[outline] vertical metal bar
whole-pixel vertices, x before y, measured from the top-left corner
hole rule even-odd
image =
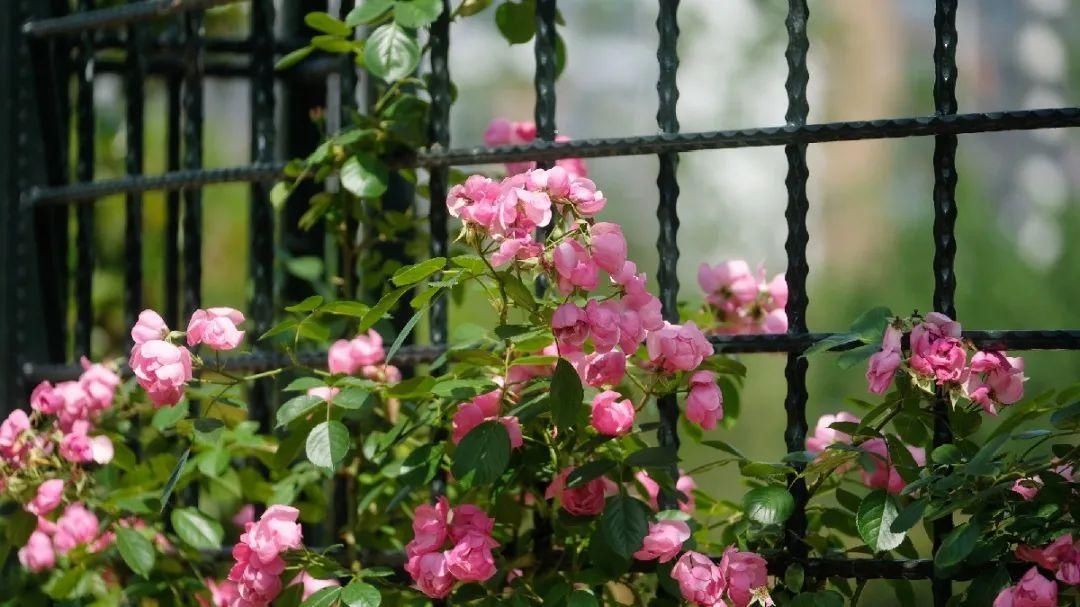
[[[555,81],[556,77],[556,47],[557,41],[555,18],[557,5],[555,0],[537,0],[535,12],[536,28],[536,37],[534,49],[535,63],[534,85],[536,94],[536,102],[534,112],[538,139],[544,141],[553,141],[556,133],[555,115],[556,103]]]
[[[140,26],[133,24],[127,27],[127,34],[124,82],[126,101],[126,171],[128,175],[140,175],[143,171],[144,95],[145,61],[142,51]],[[142,306],[142,193],[127,193],[125,205],[125,232],[124,257],[125,293],[124,297],[125,327],[133,326]],[[129,0],[130,4],[139,0]]]
[[[659,228],[657,243],[659,261],[657,276],[660,288],[660,298],[665,321],[679,323],[677,304],[679,285],[677,270],[679,254],[677,234],[680,223],[677,211],[677,203],[680,190],[677,179],[678,153],[664,153],[659,155],[659,168],[657,183],[659,197],[657,209]],[[679,0],[660,0],[656,25],[659,36],[657,55],[659,65],[657,125],[663,134],[679,132],[677,112],[678,91],[677,84],[677,72],[679,64],[677,49],[679,30],[677,18]],[[657,434],[659,445],[678,450],[680,442],[677,429],[679,410],[676,394],[667,394],[658,399],[659,423]],[[659,495],[662,509],[678,508],[678,500],[667,490]],[[672,465],[669,472],[674,480],[678,478],[678,465]]]
[[[179,321],[180,254],[179,242],[181,204],[179,190],[171,190],[166,193],[166,209],[164,253],[164,297],[163,314],[166,321],[170,326],[175,326]],[[166,149],[166,163],[168,172],[180,170],[181,150],[181,98],[182,78],[171,74],[166,81],[167,106]]]
[[[442,12],[439,17],[431,26],[429,32],[431,74],[430,93],[432,98],[429,137],[432,147],[448,148],[450,139],[449,118],[451,103],[451,84],[448,66],[449,43],[450,7],[448,0],[442,0]],[[448,239],[446,199],[448,186],[448,167],[431,168],[429,182],[430,202],[429,221],[431,257],[446,256]],[[447,303],[445,298],[440,298],[432,304],[430,312],[430,339],[433,344],[445,344],[447,339]]]
[[[95,252],[93,237],[95,204],[83,204],[76,208],[76,241],[77,257],[75,279],[75,311],[74,352],[76,356],[91,356],[91,331],[93,322],[92,293]],[[93,42],[91,31],[80,34],[79,56],[77,66],[77,91],[76,96],[77,154],[75,179],[79,182],[93,181],[95,161],[94,75]],[[78,7],[81,12],[94,9],[94,0],[80,0]]]
[[[183,169],[198,169],[202,167],[203,128],[203,28],[204,12],[199,10],[185,13],[183,18],[185,39],[185,59],[186,67],[182,100],[184,120],[183,125]],[[202,251],[202,190],[196,187],[183,190],[183,229],[184,297],[182,314],[189,314],[201,306]]]
[[[933,261],[934,279],[933,308],[955,319],[956,315],[954,300],[956,283],[954,269],[956,246],[954,231],[957,217],[955,194],[957,179],[955,160],[958,138],[954,135],[937,135],[935,139],[933,159],[934,175],[933,201],[934,209],[934,257]],[[934,98],[936,115],[948,115],[957,113],[957,104],[955,91],[957,74],[956,55],[957,34],[956,25],[957,0],[937,0],[934,23],[935,35],[934,63],[935,67]],[[949,399],[940,389],[934,407],[935,418],[933,440],[934,447],[953,441],[952,433],[948,423]],[[935,579],[931,582],[935,606],[944,607],[952,595],[952,584],[949,579]],[[940,547],[942,540],[953,528],[952,516],[948,515],[933,521],[933,545],[935,554]]]
[[[788,232],[785,248],[788,262],[786,273],[789,295],[786,311],[788,316],[790,333],[799,334],[807,332],[806,315],[808,299],[806,282],[809,269],[806,251],[808,239],[807,216],[809,205],[806,188],[808,173],[806,158],[806,144],[784,146],[788,164],[786,183],[788,198],[785,214]],[[809,45],[806,26],[809,15],[806,0],[789,0],[786,24],[789,39],[785,55],[788,67],[788,75],[785,84],[788,106],[785,118],[788,125],[805,125],[809,109],[806,90],[809,76],[806,62]],[[799,351],[789,352],[785,370],[787,393],[785,399],[786,420],[785,441],[789,452],[803,451],[807,427],[805,407],[808,397],[806,382],[808,364]],[[795,503],[795,510],[786,527],[786,547],[791,554],[797,557],[805,556],[807,552],[804,540],[807,523],[805,508],[809,497],[804,477],[792,475],[789,479],[789,487]]]
[[[251,10],[251,31],[253,79],[251,89],[252,145],[252,158],[255,163],[269,163],[273,161],[275,133],[274,67],[273,40],[274,6],[272,0],[254,0]],[[266,183],[253,183],[251,189],[250,212],[250,257],[249,261],[251,289],[250,313],[255,335],[260,335],[270,328],[273,318],[273,297],[274,289],[273,266],[274,244],[273,217]],[[258,421],[263,432],[270,432],[270,380],[259,380],[251,388],[251,417]]]

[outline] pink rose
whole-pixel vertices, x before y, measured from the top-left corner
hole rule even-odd
[[[624,353],[633,354],[644,341],[647,333],[642,321],[641,317],[637,311],[627,308],[624,304],[618,318],[619,328],[619,345]]]
[[[63,513],[57,520],[53,540],[57,553],[63,555],[79,544],[91,544],[98,536],[99,521],[92,511],[87,510],[81,503],[74,503],[67,506]]]
[[[96,406],[89,394],[80,382],[72,381],[64,381],[56,385],[55,393],[59,395],[62,402],[61,406],[55,413],[58,419],[58,425],[62,431],[69,432],[76,422],[89,420]]]
[[[777,274],[769,283],[764,286],[763,290],[766,294],[767,302],[768,309],[781,309],[785,308],[788,298],[788,287],[784,274]]]
[[[492,548],[499,545],[491,537],[480,533],[468,533],[451,549],[445,552],[447,569],[451,575],[459,581],[468,582],[483,582],[489,579],[495,574],[496,570],[492,553]]]
[[[715,374],[709,371],[696,371],[689,380],[690,389],[687,399],[686,415],[689,420],[697,424],[706,430],[712,430],[723,417],[723,395],[716,382]]]
[[[927,346],[918,351],[914,347],[910,362],[912,369],[921,374],[935,378],[938,385],[943,385],[949,382],[957,382],[961,380],[966,370],[966,353],[959,339],[951,337],[942,337],[933,341]]]
[[[84,370],[78,381],[90,400],[92,409],[99,411],[110,407],[117,388],[121,382],[120,377],[111,369],[101,364],[93,364],[85,357],[81,357],[81,364]]]
[[[679,558],[671,572],[672,578],[678,582],[682,596],[687,601],[703,607],[712,607],[721,603],[721,599],[725,586],[725,581],[721,570],[706,555],[693,551],[688,551]]]
[[[492,534],[494,526],[494,519],[490,517],[480,508],[471,504],[462,504],[452,509],[449,536],[451,541],[457,543],[472,533],[488,536]]]
[[[1023,384],[1026,379],[1023,374],[1025,365],[1021,357],[1008,357],[999,352],[977,352],[971,359],[970,372],[964,388],[965,394],[969,399],[978,404],[988,413],[997,415],[997,404],[1006,405],[1013,404],[1023,397]]]
[[[186,382],[192,380],[192,362],[190,352],[185,348],[176,346],[162,340],[151,340],[135,345],[132,350],[129,362],[138,383],[147,393],[151,401],[157,406],[173,405],[181,400]]]
[[[231,520],[233,524],[242,529],[246,528],[248,523],[253,523],[255,519],[255,508],[253,504],[245,504],[238,510]]]
[[[448,520],[450,509],[446,498],[442,495],[435,504],[424,504],[416,508],[412,525],[414,537],[406,546],[407,556],[411,557],[430,552],[440,550],[449,535]]]
[[[614,349],[604,353],[593,353],[586,356],[581,380],[591,387],[614,386],[621,382],[625,374],[626,366],[626,355],[621,351]]]
[[[236,583],[226,579],[218,581],[211,578],[205,578],[203,582],[210,594],[210,598],[209,602],[201,595],[197,595],[196,599],[201,607],[233,607],[235,601],[239,598],[238,589]]]
[[[596,478],[573,488],[566,488],[567,478],[574,469],[573,467],[566,467],[555,476],[545,493],[545,499],[554,499],[569,513],[575,516],[593,516],[601,513],[604,508],[606,498],[617,492],[617,486],[611,481],[605,477]]]
[[[546,191],[552,197],[564,198],[569,195],[571,176],[563,166],[556,165],[550,169],[534,169],[527,172],[526,177],[526,187],[531,191]]]
[[[63,436],[60,442],[58,451],[61,457],[70,462],[75,463],[85,463],[93,460],[93,453],[90,437],[86,435],[85,421],[76,425],[79,426],[79,430],[71,432]]]
[[[64,481],[61,479],[52,479],[44,482],[37,488],[35,497],[30,503],[26,504],[25,509],[32,514],[39,516],[43,516],[53,511],[61,502],[64,490]]]
[[[502,192],[496,203],[496,219],[494,231],[499,234],[521,236],[523,232],[529,232],[536,228],[548,225],[552,217],[552,204],[549,196],[544,192],[529,191],[520,187],[514,187],[514,182],[507,180],[501,185]]]
[[[586,315],[595,351],[603,353],[609,351],[620,342],[620,312],[618,304],[612,301],[600,302],[593,300],[589,300],[585,308]]]
[[[11,412],[8,416],[0,425],[0,458],[19,465],[25,458],[31,446],[28,434],[31,428],[29,418],[24,411],[18,409]]]
[[[553,248],[553,262],[558,278],[558,286],[561,293],[569,294],[576,288],[581,288],[588,292],[596,289],[598,268],[586,249],[577,240],[565,240]]]
[[[235,349],[241,342],[245,332],[237,329],[237,325],[243,323],[245,319],[243,314],[237,310],[227,307],[217,307],[205,309],[199,309],[194,312],[187,327],[187,344],[192,347],[201,343],[216,351],[225,351]]]
[[[512,260],[524,261],[538,258],[542,252],[543,248],[540,244],[534,241],[531,235],[521,237],[504,239],[500,244],[499,249],[491,254],[490,260],[493,266],[498,267],[503,265]]]
[[[587,217],[592,217],[598,214],[606,205],[606,199],[602,191],[597,189],[595,183],[584,176],[584,170],[573,179],[570,187],[569,198],[578,214]],[[563,165],[570,172],[577,167]]]
[[[926,315],[921,323],[913,328],[910,338],[910,344],[913,353],[923,357],[929,356],[933,342],[943,338],[951,338],[958,339],[961,335],[961,325],[943,314],[934,312]]]
[[[874,438],[864,442],[860,445],[863,450],[871,455],[875,464],[873,471],[863,470],[861,475],[863,484],[873,489],[885,489],[890,493],[897,494],[907,485],[896,468],[892,463],[885,440],[880,438]],[[925,466],[925,453],[923,449],[905,445],[916,464],[920,466]]]
[[[246,532],[240,536],[240,542],[248,545],[255,560],[262,564],[270,564],[283,552],[301,547],[302,540],[302,533],[301,526],[296,522],[300,511],[295,508],[283,505],[272,505],[263,514],[258,521],[247,526]]]
[[[693,493],[696,486],[693,478],[681,472],[676,484],[676,490],[684,495],[677,498],[679,503],[679,510],[692,515],[695,505]],[[661,487],[648,474],[645,470],[640,470],[635,473],[635,479],[645,491],[648,504],[655,511],[659,510],[658,499]]]
[[[626,260],[627,254],[627,243],[618,224],[607,222],[600,222],[591,226],[589,230],[591,247],[593,258],[598,266],[609,273],[615,273],[621,270]]]
[[[866,374],[869,391],[876,394],[884,394],[892,383],[894,375],[901,362],[900,352],[884,349],[871,356]]]
[[[834,415],[827,414],[820,417],[815,427],[814,434],[806,438],[806,450],[812,453],[819,454],[825,451],[828,446],[835,443],[851,444],[851,439],[848,434],[831,428],[832,423],[843,422],[860,423],[860,418],[846,411],[841,411]]]
[[[136,324],[132,327],[130,335],[135,344],[141,344],[149,341],[162,340],[169,334],[169,330],[166,324],[160,315],[154,311],[148,309],[140,312]]]
[[[366,334],[358,335],[350,341],[352,359],[355,364],[362,365],[376,365],[382,362],[385,357],[385,352],[383,348],[383,341],[380,334],[373,329],[369,329]]]
[[[1018,559],[1034,563],[1049,571],[1056,571],[1063,560],[1069,557],[1075,550],[1071,534],[1064,534],[1046,546],[1040,549],[1024,545],[1018,545],[1015,554]]]
[[[632,402],[617,392],[606,390],[596,395],[592,402],[591,423],[599,434],[607,436],[622,436],[631,430],[635,417],[635,410]]]
[[[242,542],[234,545],[232,553],[236,561],[228,575],[228,580],[236,583],[238,599],[233,603],[234,607],[247,607],[251,606],[268,607],[280,592],[282,587],[280,576],[285,568],[285,562],[279,555],[267,562],[260,561],[247,544]]]
[[[681,550],[684,542],[690,538],[691,534],[690,528],[685,522],[676,520],[662,520],[655,523],[650,523],[648,533],[644,539],[642,548],[633,554],[634,558],[640,560],[651,560],[658,559],[660,563],[665,563],[676,557]]]
[[[786,312],[783,308],[778,308],[768,312],[761,322],[761,328],[763,332],[771,334],[779,334],[786,333],[788,329],[788,320]]]
[[[484,229],[490,229],[494,221],[496,212],[496,202],[500,195],[501,189],[499,183],[480,175],[472,175],[462,184],[457,185],[450,189],[447,199],[447,208],[451,216],[460,218],[467,224],[475,225]]]
[[[334,397],[341,392],[340,388],[325,386],[319,386],[310,388],[306,391],[306,395],[315,396],[327,402],[332,402]]]
[[[719,568],[723,574],[726,583],[728,596],[735,607],[747,607],[755,593],[767,586],[768,573],[766,560],[754,552],[739,552],[733,546],[727,548],[724,553]]]
[[[577,348],[581,346],[589,336],[590,324],[585,310],[570,302],[566,302],[557,307],[553,314],[551,322],[553,332],[560,346],[567,345]]]
[[[48,381],[43,381],[36,386],[33,391],[30,398],[30,405],[33,410],[46,414],[55,414],[64,405],[64,399],[62,394]]]
[[[649,333],[646,339],[646,345],[650,362],[661,370],[666,372],[691,371],[700,365],[703,360],[713,352],[712,346],[693,322],[690,321],[683,325],[674,325],[667,323],[660,329]]]
[[[1006,588],[1000,592],[993,603],[993,607],[1057,607],[1058,591],[1057,584],[1039,574],[1037,568],[1031,567],[1016,585]]]
[[[1036,497],[1042,487],[1042,482],[1038,475],[1032,477],[1017,479],[1010,490],[1021,496],[1024,501],[1030,501]]]
[[[698,281],[709,302],[719,307],[723,307],[730,299],[739,304],[746,304],[755,300],[759,292],[759,285],[748,264],[742,260],[724,261],[713,268],[705,263],[700,264],[698,271]],[[778,307],[783,307],[786,303],[787,290],[785,281],[782,291],[777,291],[786,301]]]
[[[18,550],[18,560],[29,571],[35,573],[50,569],[55,566],[55,555],[52,542],[48,536],[41,531],[34,531],[30,536],[26,545]]]
[[[333,587],[340,587],[340,583],[334,579],[320,579],[314,577],[306,571],[302,571],[288,584],[291,586],[299,584],[303,586],[301,597],[301,601],[305,600],[318,591],[324,588]]]
[[[428,552],[421,554],[416,554],[410,557],[406,569],[410,574],[419,590],[429,597],[437,599],[445,598],[451,591],[456,579],[450,574],[447,564],[447,557],[441,552]]]

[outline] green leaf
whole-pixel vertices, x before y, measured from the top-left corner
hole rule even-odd
[[[585,589],[576,589],[569,595],[567,602],[567,607],[599,607],[599,603],[593,592]]]
[[[295,397],[287,401],[280,406],[276,413],[276,417],[277,427],[285,426],[294,420],[307,414],[319,405],[325,402],[321,397],[313,395],[304,394]]]
[[[859,341],[859,335],[852,333],[837,333],[821,339],[814,343],[803,352],[802,357],[804,357],[821,352],[827,351],[835,347],[842,346],[854,342]]]
[[[342,186],[351,193],[361,198],[374,198],[382,195],[387,190],[388,174],[386,166],[372,155],[365,153],[358,153],[345,161],[340,170],[340,177]]]
[[[495,19],[499,30],[510,44],[522,44],[531,40],[535,32],[535,4],[527,2],[518,3],[507,1],[500,5],[496,10]]]
[[[766,525],[779,525],[788,519],[794,511],[794,501],[790,493],[784,488],[770,485],[753,489],[746,493],[743,499],[743,508],[746,514],[750,519]]]
[[[929,502],[926,498],[922,498],[909,504],[901,510],[890,526],[890,530],[895,533],[904,533],[921,520]]]
[[[1003,564],[998,564],[998,566],[985,571],[975,578],[968,587],[963,607],[984,607],[991,604],[1002,589],[1010,585],[1012,581],[1007,570]]]
[[[421,51],[414,37],[396,23],[381,25],[367,38],[364,54],[364,64],[371,74],[388,82],[396,81],[411,76],[419,63]]]
[[[788,605],[791,607],[844,607],[845,603],[843,596],[837,592],[832,590],[825,590],[814,592],[804,592],[796,595]]]
[[[321,307],[319,312],[358,318],[362,318],[370,309],[370,307],[360,302],[347,300],[341,300],[330,302]]]
[[[139,532],[131,528],[117,526],[115,531],[116,537],[116,544],[122,558],[131,570],[147,579],[153,568],[156,556],[153,544]]]
[[[860,536],[873,553],[894,549],[903,542],[905,534],[893,532],[891,528],[898,515],[898,504],[895,497],[882,490],[878,490],[869,494],[863,499],[856,517],[856,523]]]
[[[495,383],[488,379],[477,378],[479,379],[451,379],[437,382],[431,389],[432,394],[444,398],[452,398],[458,401],[463,401],[468,400],[476,396],[490,391],[496,388]]]
[[[207,517],[193,507],[173,510],[170,517],[173,527],[180,539],[193,548],[200,550],[212,550],[220,547],[224,534],[222,527],[218,522]]]
[[[182,454],[170,475],[162,492],[160,499],[161,504],[160,511],[164,510],[183,469],[191,453],[191,449],[187,448]]]
[[[389,10],[393,7],[393,0],[362,0],[346,15],[345,24],[354,27],[357,25],[370,23],[378,19]]]
[[[284,56],[275,63],[275,70],[285,70],[295,65],[310,55],[314,49],[310,46],[304,46],[293,51]]]
[[[961,462],[963,457],[959,448],[952,444],[945,444],[937,447],[930,453],[930,458],[933,463],[941,465],[953,465]]]
[[[364,315],[359,324],[358,332],[362,333],[365,332],[377,323],[397,302],[400,298],[408,289],[408,287],[402,287],[387,293]]]
[[[417,376],[403,381],[388,388],[386,395],[397,398],[411,398],[426,397],[430,396],[431,387],[435,384],[435,379],[429,376]]]
[[[304,18],[304,22],[310,27],[316,30],[335,36],[343,37],[351,34],[352,30],[343,22],[335,17],[323,12],[308,12]]]
[[[299,323],[298,319],[294,318],[288,318],[268,330],[257,339],[262,340],[278,335],[295,328]]]
[[[469,483],[473,486],[490,484],[499,478],[509,465],[511,449],[510,439],[505,427],[499,421],[486,421],[468,432],[458,445],[454,452],[452,467],[452,473],[456,479]]]
[[[508,271],[498,272],[498,278],[502,283],[508,297],[516,304],[528,310],[536,310],[536,302],[532,292],[516,275]]]
[[[624,558],[629,558],[642,547],[644,539],[648,532],[648,520],[651,512],[648,506],[639,500],[625,495],[617,495],[608,499],[600,521],[600,532],[608,547],[618,555]]]
[[[445,257],[435,257],[416,264],[404,267],[395,272],[391,279],[394,285],[400,287],[414,284],[441,270],[445,267],[447,261]]]
[[[184,400],[170,407],[165,407],[157,410],[152,419],[151,425],[161,433],[173,426],[181,420],[187,418],[189,411],[189,402]]]
[[[445,453],[445,447],[443,443],[432,443],[420,447],[410,452],[401,465],[399,477],[400,481],[412,487],[421,487],[430,482],[436,475]]]
[[[314,295],[306,298],[300,302],[284,308],[286,311],[299,313],[306,312],[310,312],[316,310],[324,301],[323,297],[318,295]]]
[[[724,441],[715,439],[703,440],[701,444],[730,454],[741,460],[746,460],[747,458],[743,452],[735,447]]]
[[[343,54],[352,52],[354,48],[354,41],[332,35],[318,35],[311,38],[311,45],[317,49],[330,53]]]
[[[676,465],[679,461],[678,453],[675,449],[668,447],[648,447],[635,451],[625,458],[625,465],[636,467],[663,467]]]
[[[969,460],[968,464],[959,469],[965,474],[976,476],[988,474],[992,472],[993,468],[993,459],[997,452],[1005,443],[1009,439],[1010,435],[1006,433],[997,436],[989,441]]]
[[[585,463],[585,464],[576,468],[567,476],[566,483],[566,488],[574,488],[584,484],[605,474],[617,466],[617,463],[609,459],[600,459]]]
[[[390,361],[399,350],[418,322],[427,311],[430,306],[430,304],[416,311],[403,327],[396,337],[390,348],[386,351],[386,360]]]
[[[874,345],[876,349],[880,349],[885,329],[888,325],[889,321],[892,316],[891,310],[886,307],[880,306],[868,310],[853,322],[850,328],[851,332],[858,335],[863,342],[869,345]]]
[[[959,525],[947,534],[934,558],[934,565],[936,570],[946,570],[960,563],[971,553],[979,539],[981,532],[980,526],[970,521]]]
[[[305,392],[313,388],[325,387],[325,383],[321,378],[313,377],[299,377],[290,382],[286,387],[282,389],[285,392]]]
[[[366,406],[369,402],[371,398],[371,392],[365,389],[357,387],[350,387],[344,389],[333,398],[332,406],[343,409],[352,410],[357,410]]]
[[[319,424],[309,433],[306,443],[306,453],[309,460],[316,466],[328,471],[333,472],[344,459],[350,447],[350,437],[348,429],[340,421],[327,421]]]
[[[867,360],[880,350],[880,344],[866,344],[844,352],[839,355],[836,360],[837,365],[842,369],[848,369]]]
[[[560,358],[556,364],[556,368],[551,381],[550,396],[551,410],[554,423],[560,428],[568,428],[575,424],[582,407],[584,393],[580,378],[573,366],[566,359]]]
[[[487,267],[483,260],[478,255],[459,255],[450,259],[451,263],[468,271],[473,274],[483,274]]]
[[[456,10],[456,14],[465,17],[476,14],[484,10],[490,6],[493,0],[463,0]]]
[[[377,588],[370,584],[356,580],[354,580],[343,589],[341,595],[341,601],[348,607],[378,607],[381,603],[381,595]]]
[[[419,28],[427,26],[438,18],[442,11],[442,0],[396,0],[394,7],[394,18],[397,23],[408,28]]]
[[[1076,402],[1061,408],[1052,413],[1050,417],[1050,423],[1057,428],[1062,428],[1080,423],[1080,402]]]
[[[321,588],[301,603],[301,607],[329,607],[336,605],[342,594],[342,588],[337,586]]]

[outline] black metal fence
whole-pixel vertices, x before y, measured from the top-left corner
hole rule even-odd
[[[268,203],[268,187],[284,166],[275,155],[276,103],[283,104],[285,155],[303,155],[316,143],[294,124],[306,124],[307,109],[325,103],[321,88],[305,86],[341,69],[339,61],[310,61],[285,76],[273,71],[275,57],[294,48],[303,11],[318,8],[299,0],[281,1],[285,40],[274,37],[275,2],[251,0],[251,30],[247,39],[208,39],[203,32],[203,10],[238,0],[138,0],[110,8],[94,8],[94,0],[78,0],[78,11],[70,13],[67,0],[9,0],[0,6],[0,295],[0,407],[20,402],[34,381],[75,374],[71,361],[90,350],[94,202],[108,195],[125,194],[124,312],[129,321],[142,309],[142,193],[155,190],[167,191],[164,260],[165,317],[172,323],[201,304],[203,186],[242,181],[251,184],[250,311],[256,333],[270,326],[276,307],[274,283],[274,233],[295,226],[296,210],[287,211],[277,227]],[[431,145],[404,162],[430,170],[430,255],[443,256],[447,249],[446,195],[449,166],[512,161],[658,154],[659,285],[665,317],[677,321],[678,153],[709,149],[784,146],[787,159],[788,334],[713,337],[717,352],[787,352],[786,445],[789,452],[805,449],[808,364],[801,351],[829,334],[809,332],[807,325],[807,145],[820,142],[933,136],[934,280],[933,308],[954,317],[957,135],[983,132],[1080,126],[1080,107],[958,115],[956,97],[956,0],[936,0],[933,116],[807,125],[807,0],[788,0],[786,126],[680,134],[677,113],[677,0],[658,0],[658,135],[555,143],[556,0],[536,0],[535,72],[537,143],[491,149],[450,148],[449,0],[444,0],[444,14],[430,27]],[[251,86],[252,164],[224,169],[203,169],[203,81],[209,77],[249,79]],[[777,573],[789,562],[801,562],[809,575],[872,579],[931,579],[935,604],[943,606],[953,590],[951,580],[933,578],[932,561],[808,559],[805,546],[807,489],[801,478],[790,483],[797,509],[788,522],[786,547],[769,565]],[[125,178],[94,182],[94,78],[97,71],[120,73],[127,101]],[[167,87],[167,173],[143,175],[144,81],[160,77]],[[1080,350],[1080,331],[983,331],[964,333],[980,345],[1022,350],[1049,349]],[[432,307],[431,345],[406,347],[397,363],[432,361],[447,338],[447,308],[443,301]],[[660,443],[678,446],[676,402],[661,401]],[[256,351],[229,364],[253,370],[280,362],[274,354]],[[264,385],[256,389],[251,408],[259,420],[269,420],[269,393]],[[938,402],[934,446],[951,441],[943,402]],[[151,39],[144,30],[148,20],[170,24],[163,35]],[[934,522],[935,547],[952,525],[950,516]],[[76,128],[74,180],[68,162],[72,119]],[[312,246],[295,233],[286,233],[290,248]],[[102,50],[122,51],[123,60],[94,58]],[[70,211],[74,210],[75,236],[69,239]],[[275,97],[275,80],[283,81],[281,99]],[[76,81],[73,108],[68,86]]]

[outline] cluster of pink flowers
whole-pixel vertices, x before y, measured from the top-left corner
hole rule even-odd
[[[484,134],[484,140],[487,146],[516,145],[526,144],[535,140],[537,135],[536,123],[511,121],[503,118],[496,118],[491,121]],[[577,158],[570,158],[557,160],[555,165],[560,167],[573,176],[587,177],[587,170],[584,160]],[[535,162],[506,163],[506,169],[509,174],[522,172],[537,167]],[[571,139],[564,135],[556,135],[555,142],[567,142]]]
[[[406,546],[407,563],[405,567],[419,590],[431,598],[444,598],[451,592],[457,582],[485,582],[497,572],[492,550],[500,545],[493,537],[494,520],[476,505],[464,504],[451,508],[445,497],[441,497],[435,504],[424,504],[416,509],[413,524],[414,538]],[[448,543],[453,547],[444,549]]]
[[[778,274],[769,282],[762,267],[756,277],[745,260],[730,260],[711,266],[703,262],[698,268],[698,281],[716,321],[714,332],[724,334],[785,333],[788,328],[788,321],[785,308],[788,297],[788,288],[783,274]]]
[[[334,342],[328,350],[328,370],[333,374],[360,375],[370,380],[393,384],[401,381],[401,372],[396,366],[386,363],[381,334],[370,328],[366,335],[359,335],[350,340],[341,339]]]
[[[505,427],[509,436],[511,446],[514,450],[523,446],[523,437],[519,421],[516,416],[500,416],[504,393],[503,389],[497,389],[477,396],[469,401],[459,404],[457,409],[452,418],[452,443],[457,444],[473,429],[486,421],[492,420],[497,421]]]
[[[1035,566],[1028,570],[1017,584],[1005,588],[998,594],[993,603],[993,607],[1058,607],[1058,588],[1055,582],[1042,576]]]
[[[750,552],[741,552],[730,546],[725,551],[719,564],[714,563],[708,556],[694,551],[687,551],[678,559],[671,574],[678,583],[683,598],[690,603],[704,607],[713,607],[724,604],[725,599],[736,607],[745,607],[753,601],[769,606],[774,604],[768,593],[768,580],[767,563],[760,555]]]
[[[295,508],[282,505],[273,505],[266,510],[258,521],[247,523],[245,531],[240,537],[232,552],[235,562],[228,575],[228,580],[236,585],[236,595],[229,607],[267,607],[280,592],[282,585],[280,577],[285,568],[285,562],[281,555],[286,551],[300,548],[302,544],[302,529],[296,521],[300,512]]]
[[[996,415],[998,407],[1015,403],[1023,397],[1024,365],[1022,358],[1008,356],[998,351],[975,351],[968,363],[968,350],[961,338],[961,325],[944,314],[934,312],[927,315],[910,330],[910,355],[907,359],[906,370],[919,382],[924,381],[929,385],[957,391],[962,396],[979,405],[989,414]],[[869,391],[882,395],[891,385],[896,372],[904,366],[901,322],[895,322],[887,327],[883,336],[882,349],[871,357],[866,375]]]
[[[30,572],[39,572],[54,568],[57,557],[66,554],[77,546],[85,545],[90,552],[98,552],[109,545],[113,538],[111,533],[100,533],[99,521],[95,514],[78,502],[69,504],[54,522],[47,517],[61,504],[63,490],[63,481],[48,481],[41,485],[33,502],[26,509],[37,515],[37,526],[25,545],[18,552],[19,561]]]
[[[1019,559],[1034,563],[1045,570],[1054,573],[1057,580],[1069,586],[1080,586],[1080,540],[1074,542],[1071,534],[1064,534],[1043,548],[1036,548],[1024,545],[1018,546],[1015,554]]]
[[[882,438],[872,438],[861,443],[857,446],[871,456],[870,459],[874,465],[871,469],[865,468],[861,469],[861,479],[864,485],[872,489],[882,489],[894,494],[900,493],[906,485],[895,465],[889,452],[886,440]],[[860,418],[848,412],[841,411],[834,415],[828,414],[821,416],[817,423],[813,434],[806,438],[806,450],[811,453],[820,454],[831,444],[852,444],[851,436],[830,426],[837,422],[860,423]],[[926,463],[925,449],[908,445],[904,445],[916,464],[921,467]]]

